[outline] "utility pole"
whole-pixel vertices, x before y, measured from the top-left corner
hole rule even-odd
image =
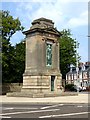
[[[77,45],[77,47],[76,47],[76,75],[77,75],[77,81],[76,81],[76,85],[77,85],[77,91],[79,93],[79,79],[78,79],[79,67],[78,67],[78,45]],[[78,44],[78,43],[77,43]]]

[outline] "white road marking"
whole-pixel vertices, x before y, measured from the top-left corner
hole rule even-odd
[[[84,107],[82,106],[76,106],[79,107]]]
[[[63,106],[65,104],[57,104],[59,105],[55,105],[43,107],[39,108],[41,109],[45,109],[55,107],[59,106]]]
[[[79,113],[75,113],[65,114],[55,115],[43,116],[38,117],[40,118],[47,118],[54,117],[67,116],[77,115],[86,114],[90,113],[90,112],[83,112]]]
[[[15,108],[3,108],[3,110],[13,110]]]
[[[37,108],[30,108],[20,107],[16,107],[13,109],[39,109]]]
[[[0,118],[10,118],[12,117],[6,116],[0,116]]]
[[[18,112],[8,113],[0,114],[1,115],[11,115],[20,114],[29,113],[33,113],[44,112],[53,111],[57,111],[61,109],[50,109],[48,110],[40,110],[34,111],[30,111]]]
[[[19,107],[14,107],[12,108],[3,108],[3,110],[8,110],[19,109],[39,109],[37,108],[31,108]]]

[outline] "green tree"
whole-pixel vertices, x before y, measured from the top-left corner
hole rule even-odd
[[[12,76],[13,78],[13,82],[17,82],[21,83],[23,80],[23,75],[25,68],[25,40],[24,40],[19,43],[15,45],[15,50],[14,55],[15,57],[13,67],[14,65],[14,75]]]
[[[0,16],[2,16],[2,28],[1,26],[2,34],[2,38],[4,38],[6,40],[10,41],[10,39],[15,32],[21,30],[25,29],[23,28],[25,27],[21,26],[21,21],[20,23],[19,18],[14,19],[9,13],[9,11],[2,11],[4,10],[0,11]]]
[[[14,51],[14,46],[11,45],[10,40],[10,39],[15,32],[21,30],[25,29],[23,28],[25,27],[21,26],[21,21],[20,23],[19,18],[14,19],[10,14],[9,11],[5,11],[1,10],[0,12],[0,16],[2,16],[2,21],[0,21],[0,28],[1,32],[0,33],[0,37],[2,34],[2,82],[11,82],[12,80],[13,72],[14,74],[13,66],[14,62],[13,64],[15,58],[14,54],[15,50]]]
[[[71,33],[69,29],[67,30],[65,29],[61,31],[62,36],[61,36],[59,40],[60,44],[60,67],[62,75],[62,78],[65,79],[66,78],[66,74],[69,70],[70,68],[70,64],[76,65],[76,48],[79,47],[79,42],[78,44],[74,38],[73,40]],[[78,54],[78,59],[79,61],[80,57]]]

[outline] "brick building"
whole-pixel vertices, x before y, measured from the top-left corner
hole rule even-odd
[[[78,74],[76,68],[77,67],[73,66],[69,69],[71,70],[66,74],[66,84],[71,84],[78,85],[83,88],[90,87],[90,62],[85,62],[87,63],[79,63],[78,72]]]

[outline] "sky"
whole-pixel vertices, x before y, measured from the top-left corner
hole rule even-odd
[[[13,0],[13,2],[10,1],[12,0],[2,0],[2,7],[0,7],[0,9],[5,10],[6,10],[10,11],[10,15],[11,15],[15,18],[17,18],[18,17],[21,22],[22,26],[26,27],[25,28],[24,30],[26,30],[30,29],[31,23],[32,21],[41,17],[44,17],[50,19],[55,23],[54,26],[60,31],[62,31],[64,29],[69,29],[71,30],[72,38],[73,38],[80,43],[78,51],[80,56],[81,56],[81,62],[87,62],[88,60],[88,1],[90,0],[19,0]],[[25,35],[21,34],[23,33],[19,31],[20,32],[17,32],[12,36],[11,41],[12,45],[16,45],[15,44],[20,42],[21,40],[25,38]]]

